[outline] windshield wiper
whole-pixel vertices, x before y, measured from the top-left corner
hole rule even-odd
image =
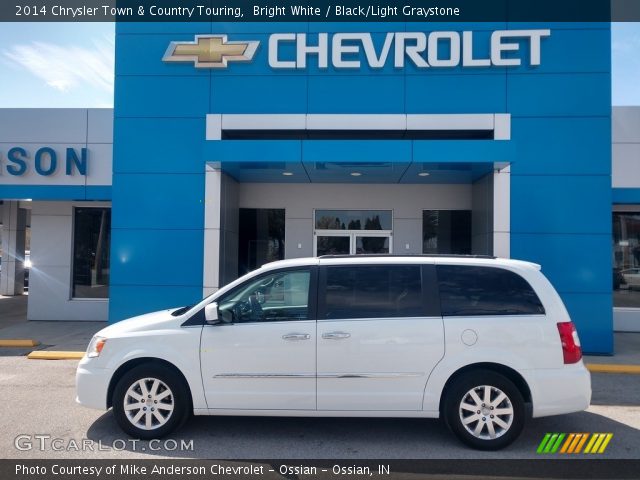
[[[187,306],[181,307],[175,310],[170,314],[173,316],[179,316],[185,313],[194,306],[190,305],[189,305]]]

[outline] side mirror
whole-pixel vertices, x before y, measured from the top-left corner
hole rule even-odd
[[[215,301],[211,303],[206,305],[204,311],[205,315],[205,319],[208,324],[213,325],[220,323],[218,315],[218,305]]]

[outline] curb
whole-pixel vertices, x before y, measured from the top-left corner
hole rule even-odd
[[[640,365],[607,364],[586,364],[586,366],[591,373],[602,373],[625,374],[640,374]]]
[[[28,359],[51,360],[77,360],[82,359],[85,354],[85,351],[51,351],[41,350],[39,351],[34,351],[28,354],[27,357]]]
[[[0,339],[0,347],[31,347],[40,345],[40,341],[29,339]]]

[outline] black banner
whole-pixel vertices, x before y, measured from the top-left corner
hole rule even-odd
[[[291,22],[480,22],[585,22],[640,21],[640,1],[636,0],[303,0],[299,2],[288,0],[1,0],[0,5],[0,22],[47,22],[64,21],[101,22],[110,21],[133,22],[261,22],[268,21]]]
[[[104,480],[125,479],[130,480],[179,479],[202,480],[215,478],[260,479],[314,479],[401,478],[414,479],[422,477],[432,479],[445,479],[451,476],[460,476],[472,480],[476,478],[579,479],[640,479],[640,460],[584,459],[542,459],[536,460],[352,460],[348,459],[334,460],[187,460],[181,459],[133,460],[0,460],[0,478],[4,480],[36,479],[41,480],[80,480],[97,479]]]

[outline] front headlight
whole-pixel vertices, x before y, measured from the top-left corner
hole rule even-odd
[[[91,340],[88,347],[87,352],[87,357],[92,358],[98,357],[103,349],[106,343],[107,339],[104,337],[98,336],[94,336]]]

